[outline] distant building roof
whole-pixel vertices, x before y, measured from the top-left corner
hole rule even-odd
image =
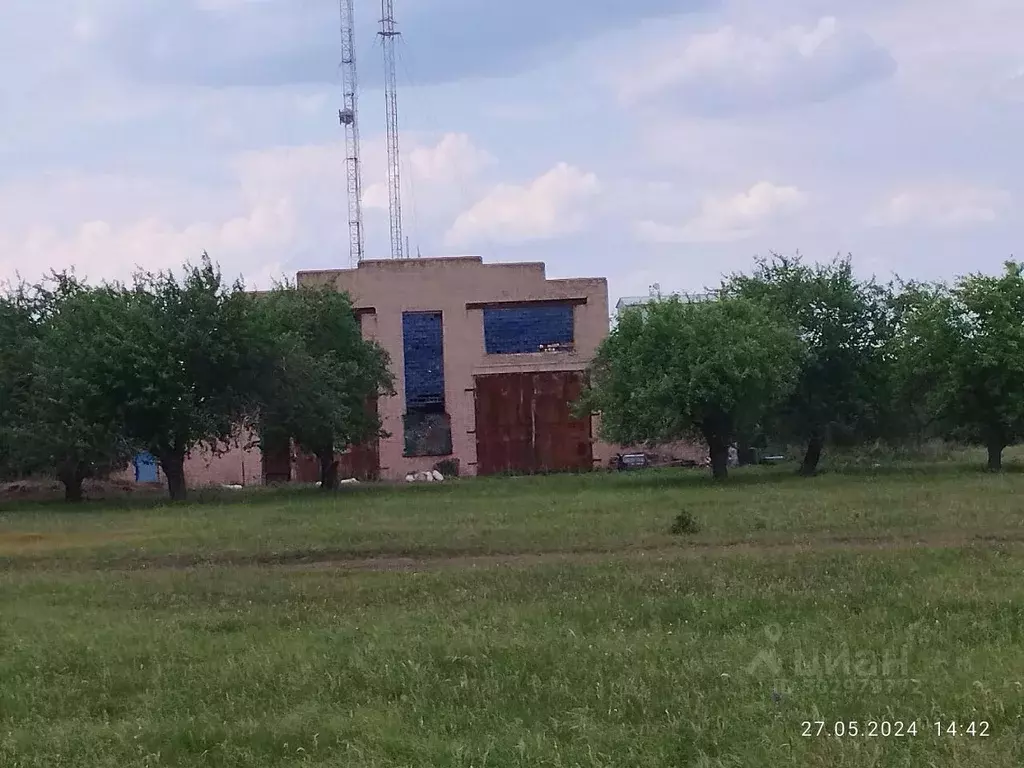
[[[623,310],[629,307],[647,304],[662,299],[677,298],[685,302],[697,302],[710,300],[715,297],[713,292],[678,292],[668,295],[662,295],[658,294],[645,296],[624,297],[619,300],[616,305],[616,310],[617,314],[621,314]]]

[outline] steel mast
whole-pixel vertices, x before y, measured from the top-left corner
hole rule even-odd
[[[402,230],[401,187],[398,109],[397,104],[396,43],[401,34],[397,29],[394,15],[393,0],[381,0],[381,15],[379,36],[382,42],[385,70],[385,91],[387,132],[388,178],[391,246],[391,258],[399,259],[408,257]]]
[[[349,212],[350,256],[351,266],[357,266],[364,256],[364,238],[362,212],[362,189],[359,130],[358,125],[358,82],[356,62],[354,20],[354,0],[340,0],[343,86],[343,106],[339,113],[339,119],[345,130],[346,140],[346,164]]]

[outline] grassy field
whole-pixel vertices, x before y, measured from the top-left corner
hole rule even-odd
[[[0,767],[228,766],[915,766],[1020,767],[1024,756],[1024,472],[993,476],[957,466],[919,466],[797,479],[787,471],[744,471],[722,488],[691,472],[463,481],[436,486],[350,488],[329,497],[314,491],[237,493],[178,508],[152,503],[68,511],[60,505],[0,509]],[[669,531],[680,512],[696,521],[700,531],[676,536]]]

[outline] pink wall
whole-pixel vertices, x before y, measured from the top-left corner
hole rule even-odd
[[[187,456],[184,465],[187,486],[192,487],[200,487],[226,485],[238,485],[249,486],[262,484],[262,454],[258,447],[244,448],[251,440],[251,436],[247,435],[243,438],[236,439],[225,454],[215,456],[206,449],[197,449]],[[112,475],[112,479],[121,481],[134,482],[135,478],[134,466],[130,466],[123,471]],[[166,482],[162,469],[157,469],[160,483]]]
[[[249,486],[262,484],[262,454],[258,447],[244,449],[245,442],[238,442],[226,453],[215,456],[205,449],[194,450],[186,459],[185,464],[186,481],[190,487],[199,487],[219,485],[238,485]]]
[[[510,372],[552,370],[584,370],[609,329],[608,290],[605,278],[547,280],[543,263],[484,264],[479,257],[365,261],[356,269],[299,272],[298,283],[306,285],[332,285],[349,293],[357,309],[375,309],[362,317],[364,335],[377,341],[389,352],[396,377],[397,396],[379,400],[384,429],[393,436],[381,442],[381,473],[384,478],[398,479],[412,471],[433,468],[439,457],[403,457],[404,371],[402,313],[409,311],[442,311],[444,318],[444,356],[447,408],[452,420],[453,456],[460,459],[464,474],[475,474],[476,451],[473,388],[475,375]],[[483,308],[467,308],[467,304],[542,300],[547,299],[570,299],[580,302],[575,308],[575,349],[571,352],[512,355],[487,355],[484,350]],[[606,464],[612,447],[595,442],[595,466]]]

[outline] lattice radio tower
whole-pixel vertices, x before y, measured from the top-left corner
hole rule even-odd
[[[395,259],[406,258],[408,254],[402,230],[401,189],[398,110],[397,103],[396,44],[401,34],[397,29],[394,14],[393,0],[381,0],[381,15],[379,35],[384,53],[387,133],[388,177],[391,247],[391,257]]]
[[[343,106],[339,113],[339,119],[345,130],[346,138],[346,162],[349,214],[350,256],[351,266],[357,266],[364,256],[364,238],[362,214],[362,190],[359,129],[358,124],[358,83],[356,61],[353,0],[340,0],[343,86]]]

